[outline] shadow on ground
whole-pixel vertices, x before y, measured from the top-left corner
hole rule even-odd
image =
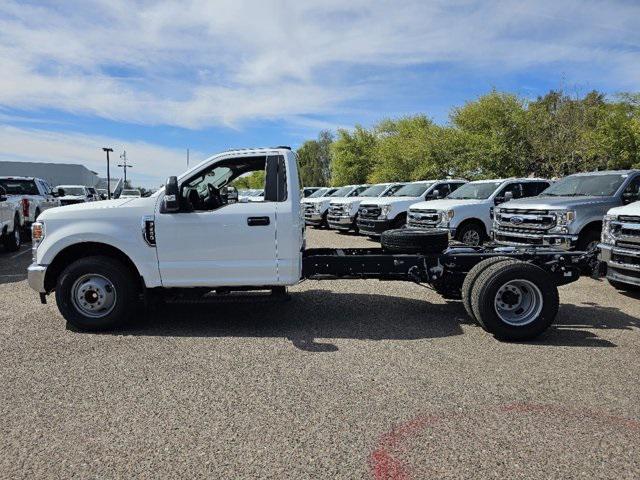
[[[290,301],[266,302],[218,302],[196,305],[162,305],[137,319],[130,326],[109,333],[119,335],[198,337],[277,337],[289,339],[298,349],[314,352],[331,352],[339,349],[334,344],[320,342],[316,339],[340,338],[366,340],[410,340],[447,337],[462,334],[462,325],[469,322],[460,302],[449,302],[445,304],[432,304],[426,301],[378,294],[340,293],[321,289],[292,293]],[[628,330],[640,327],[640,320],[614,308],[589,303],[581,305],[566,304],[561,306],[556,322],[552,328],[536,340],[528,343],[552,346],[596,347],[616,347],[614,343],[597,335],[597,330]]]
[[[464,311],[459,303],[441,304],[431,304],[423,300],[382,295],[334,293],[328,290],[311,290],[293,293],[290,300],[264,303],[215,303],[200,305],[165,305],[143,316],[129,327],[111,333],[118,334],[148,336],[227,337],[275,337],[288,338],[298,349],[315,352],[337,351],[336,345],[315,341],[320,338],[341,338],[371,340],[409,340],[444,337],[462,334],[461,322]]]

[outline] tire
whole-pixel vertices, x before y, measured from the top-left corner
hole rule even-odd
[[[71,324],[81,330],[88,331],[99,331],[108,330],[123,324],[137,309],[137,295],[138,289],[132,272],[120,262],[111,258],[102,256],[92,256],[79,259],[69,265],[61,274],[58,279],[55,291],[57,305],[64,318]],[[98,310],[93,311],[93,315],[84,313],[90,309],[90,305],[100,307],[102,303],[102,311]],[[80,300],[74,300],[74,297],[82,296],[84,300],[84,312],[79,304]],[[88,287],[83,296],[83,289]]]
[[[394,229],[383,232],[381,236],[381,243],[383,248],[391,252],[406,253],[441,253],[448,247],[449,241],[449,234],[448,230],[440,229],[416,230],[418,229]]]
[[[19,222],[19,218],[17,215],[14,219],[14,227],[12,232],[7,232],[7,233],[4,239],[4,244],[5,250],[10,252],[14,252],[19,250],[21,245],[21,227]]]
[[[610,285],[616,289],[622,291],[630,292],[634,292],[635,293],[640,292],[640,286],[609,279],[607,279]]]
[[[578,240],[577,249],[580,251],[588,251],[590,244],[592,248],[599,243],[601,234],[598,230],[591,229],[583,233]]]
[[[457,232],[456,235],[456,239],[461,242],[471,246],[480,246],[484,241],[486,237],[485,231],[483,226],[478,223],[474,222],[464,224]]]
[[[530,340],[541,334],[553,323],[559,309],[559,298],[556,284],[545,271],[534,265],[519,261],[509,261],[499,263],[484,269],[476,280],[471,297],[474,315],[487,331],[500,340],[513,341]],[[525,302],[523,308],[511,301]],[[514,291],[520,294],[514,297]]]
[[[470,318],[484,328],[484,325],[480,324],[474,314],[471,303],[471,293],[478,277],[487,268],[500,262],[512,260],[508,257],[491,257],[480,262],[473,267],[466,275],[461,288],[461,298],[466,312]]]
[[[407,221],[406,213],[405,215],[401,213],[394,219],[393,224],[393,228],[396,229],[400,229],[405,228]]]

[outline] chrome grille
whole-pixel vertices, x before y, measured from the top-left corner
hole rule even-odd
[[[345,205],[343,204],[331,204],[329,210],[329,215],[338,216],[346,215],[345,214]]]
[[[635,249],[640,249],[640,216],[621,216],[616,220],[611,222],[611,234],[615,237],[617,246]]]
[[[377,219],[381,214],[381,207],[377,206],[365,206],[360,207],[358,211],[358,216],[363,219]]]
[[[541,233],[548,230],[556,225],[556,215],[546,210],[520,209],[510,208],[496,209],[495,218],[499,231],[505,230],[506,231],[510,228],[515,228],[522,229],[524,233]]]
[[[437,210],[425,209],[419,209],[414,210],[410,210],[407,216],[407,224],[409,227],[420,228],[431,228],[436,226],[439,222],[440,216]]]

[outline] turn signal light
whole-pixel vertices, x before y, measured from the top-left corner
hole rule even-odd
[[[32,234],[32,241],[37,242],[41,241],[44,237],[44,231],[43,224],[37,222],[32,224],[31,232]]]

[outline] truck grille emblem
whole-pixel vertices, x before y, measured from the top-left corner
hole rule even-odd
[[[522,217],[516,216],[514,216],[510,218],[510,223],[511,223],[515,225],[519,225],[523,223],[524,219]]]

